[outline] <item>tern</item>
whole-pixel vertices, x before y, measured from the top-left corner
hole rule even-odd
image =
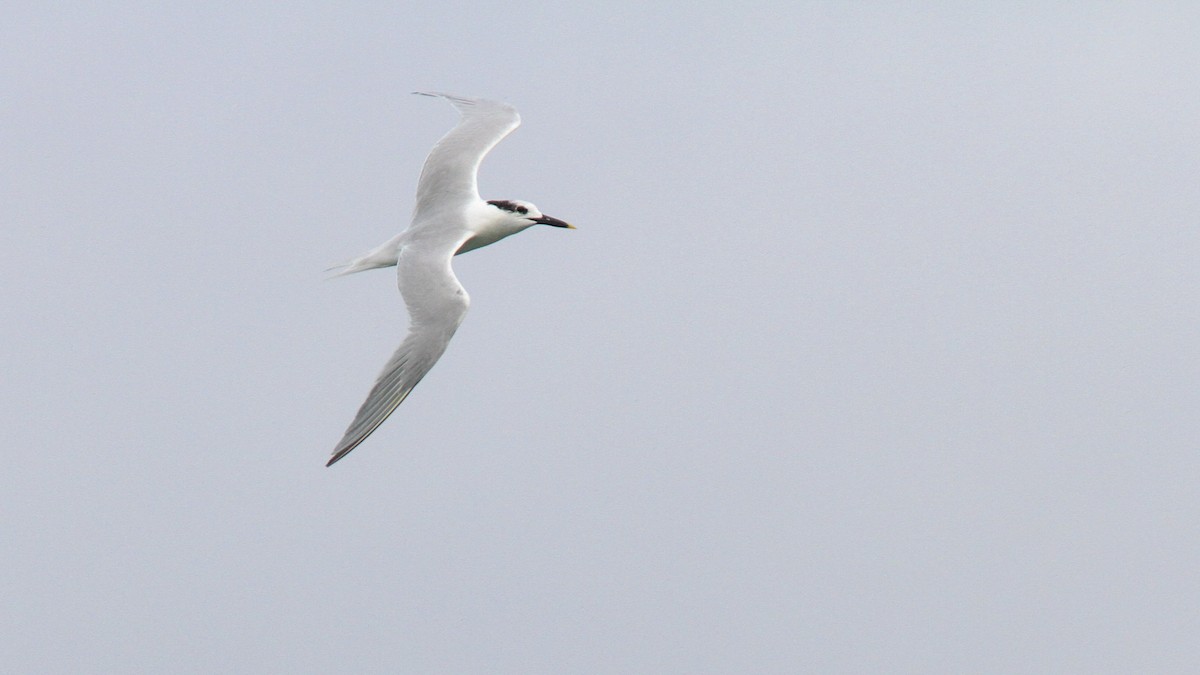
[[[484,200],[478,195],[477,172],[484,156],[521,123],[516,109],[502,102],[433,92],[413,93],[447,99],[462,115],[458,124],[437,142],[426,159],[419,178],[411,223],[405,231],[361,256],[331,269],[339,270],[335,276],[396,265],[399,288],[410,318],[408,334],[385,366],[326,465],[332,466],[363,442],[401,404],[442,355],[469,308],[469,297],[450,266],[453,256],[482,247],[538,224],[573,229],[573,225],[542,213],[533,203],[517,200]]]

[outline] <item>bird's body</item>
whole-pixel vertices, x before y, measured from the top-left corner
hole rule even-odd
[[[470,298],[453,273],[451,262],[454,255],[485,246],[537,224],[571,228],[570,224],[542,214],[533,204],[514,200],[483,201],[478,195],[476,176],[482,158],[521,122],[516,110],[505,103],[440,94],[425,94],[446,98],[461,112],[462,121],[436,144],[422,167],[412,221],[408,229],[364,255],[343,265],[338,275],[396,265],[401,293],[410,317],[409,333],[384,368],[326,466],[333,464],[359,445],[390,415],[438,360],[467,312]]]

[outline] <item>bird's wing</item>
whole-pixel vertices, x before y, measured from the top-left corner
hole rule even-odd
[[[338,461],[365,440],[400,404],[439,359],[466,313],[469,305],[469,297],[453,273],[450,262],[454,254],[471,233],[464,231],[445,231],[439,236],[427,236],[404,243],[397,260],[400,289],[410,316],[409,333],[381,372],[368,396],[342,438],[326,466]]]
[[[476,175],[482,159],[498,142],[519,126],[520,117],[515,108],[504,103],[483,99],[468,98],[434,92],[415,92],[420,94],[445,98],[461,113],[461,121],[435,145],[425,161],[418,183],[413,222],[417,224],[433,213],[448,208],[459,208],[468,203],[479,200]]]

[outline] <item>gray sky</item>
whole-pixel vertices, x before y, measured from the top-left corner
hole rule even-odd
[[[156,3],[44,9],[45,2],[6,8],[0,27],[0,364],[0,425],[7,450],[0,482],[0,657],[7,672],[1195,672],[1200,666],[1200,536],[1200,314],[1200,47],[1191,3],[869,6],[848,3],[719,5],[457,3],[166,7]],[[581,229],[540,228],[455,260],[473,308],[441,363],[376,435],[333,469],[322,465],[406,327],[393,273],[383,270],[325,282],[321,270],[387,239],[406,224],[416,177],[428,149],[457,119],[445,102],[408,95],[417,88],[503,98],[521,109],[525,124],[483,164],[483,197],[527,199]]]

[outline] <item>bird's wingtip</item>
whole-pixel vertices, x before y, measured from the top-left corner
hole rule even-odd
[[[461,111],[475,106],[481,103],[488,102],[483,99],[458,95],[439,91],[415,91],[411,94],[432,97],[442,98],[446,100]]]
[[[466,97],[440,91],[413,91],[412,94],[430,97],[444,98],[451,102],[466,103],[472,102],[473,99]]]
[[[347,455],[359,445],[366,437],[370,432],[368,434],[359,436],[351,443],[347,445],[339,445],[338,449],[336,449],[332,456],[328,461],[325,466],[328,467],[339,461]]]

